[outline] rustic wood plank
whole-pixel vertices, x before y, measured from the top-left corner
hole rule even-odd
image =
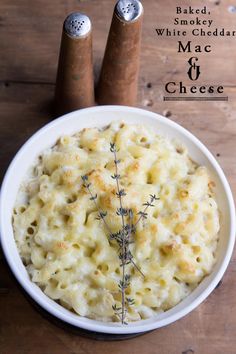
[[[139,90],[139,107],[154,111],[164,115],[168,112],[169,118],[179,123],[196,135],[202,142],[206,144],[219,161],[229,178],[230,182],[235,183],[236,171],[236,162],[233,152],[235,148],[236,128],[236,120],[235,116],[236,106],[236,88],[229,87],[227,90],[230,98],[229,102],[190,102],[166,102],[159,100],[164,86],[153,83],[152,88],[148,88],[146,81],[141,79]],[[39,128],[50,121],[53,117],[52,106],[54,90],[54,85],[46,85],[10,83],[8,86],[4,84],[0,85],[0,99],[1,109],[0,132],[0,140],[5,148],[2,150],[3,157],[0,161],[0,180],[5,170],[11,159],[23,143]],[[219,158],[216,154],[220,154]]]
[[[2,64],[0,68],[0,80],[13,80],[55,82],[57,62],[60,42],[62,23],[66,15],[74,11],[85,12],[91,18],[93,25],[94,60],[96,68],[99,67],[106,40],[115,1],[109,0],[99,0],[99,12],[97,3],[93,0],[82,1],[74,0],[68,1],[58,0],[56,6],[53,1],[46,4],[44,0],[34,1],[34,7],[29,0],[14,1],[2,0],[0,5],[2,34],[0,44],[0,50],[2,58]],[[156,37],[155,28],[159,26],[163,27],[168,24],[169,28],[174,28],[173,21],[174,17],[181,16],[175,14],[175,4],[170,0],[161,1],[149,0],[144,0],[145,14],[143,32],[143,38],[141,62],[141,68],[146,80],[155,80],[155,82],[164,82],[172,78],[179,82],[187,68],[183,64],[188,57],[185,52],[177,55],[177,39],[173,37]],[[213,47],[213,52],[208,54],[200,53],[200,59],[205,68],[209,68],[207,75],[207,82],[216,84],[224,80],[224,85],[235,85],[235,80],[231,73],[235,71],[235,62],[232,52],[232,46],[235,42],[236,37],[222,38],[217,39],[214,37],[206,39]],[[212,1],[196,0],[194,7],[207,5],[211,13],[211,17],[220,28],[234,29],[235,14],[229,13],[228,8],[232,4],[232,0],[223,0],[218,6]],[[181,2],[182,6],[189,6],[189,1],[185,0]],[[203,37],[198,39],[201,45],[206,41]],[[223,76],[221,70],[222,66],[227,66]],[[222,45],[225,50],[218,50]],[[188,31],[190,26],[184,26]],[[8,64],[11,59],[11,65]]]
[[[65,0],[51,1],[35,0],[33,4],[28,0],[0,0],[0,50],[1,54],[0,77],[0,181],[9,162],[19,148],[35,131],[53,118],[52,104],[62,21],[67,14],[76,10],[86,12],[91,18],[94,24],[94,57],[96,76],[100,66],[113,6],[115,1],[110,0],[88,1]],[[236,257],[235,254],[219,288],[215,290],[206,301],[188,316],[167,327],[126,342],[98,342],[71,334],[57,327],[41,317],[22,295],[4,263],[0,261],[0,288],[6,289],[0,293],[0,354],[7,354],[69,354],[110,353],[161,354],[234,354],[236,346],[236,304],[235,293]],[[176,39],[157,38],[154,29],[158,24],[170,23],[173,17],[172,9],[175,3],[170,0],[143,0],[146,12],[143,35],[143,46],[139,87],[139,106],[168,116],[188,129],[207,145],[224,169],[236,198],[236,162],[235,158],[236,136],[236,81],[234,76],[235,70],[235,39],[221,40],[223,51],[220,44],[213,39],[214,53],[201,56],[207,75],[202,78],[202,83],[225,84],[229,102],[166,102],[162,100],[164,82],[172,78],[178,82],[187,69],[183,64],[186,60],[186,55],[176,55]],[[228,0],[222,1],[217,5],[211,1],[197,0],[194,6],[207,4],[212,11],[218,25],[233,29],[236,15],[230,14],[227,9],[232,3]],[[183,0],[182,5],[189,5],[189,1]]]

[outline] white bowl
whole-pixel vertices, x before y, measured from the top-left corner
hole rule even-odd
[[[99,332],[117,334],[127,334],[143,332],[158,328],[174,322],[196,308],[214,289],[222,277],[228,265],[233,249],[235,238],[235,210],[233,198],[229,185],[223,172],[213,156],[201,142],[189,132],[177,124],[157,114],[140,109],[121,106],[101,106],[73,112],[53,121],[45,126],[32,136],[21,148],[9,166],[3,182],[1,191],[0,210],[1,244],[8,263],[18,281],[27,293],[43,308],[56,317],[68,323],[83,329]],[[193,292],[179,304],[166,312],[149,319],[136,322],[123,326],[118,323],[106,323],[81,317],[67,310],[45,295],[38,286],[31,282],[18,253],[12,229],[12,212],[18,190],[21,182],[24,178],[29,167],[43,150],[54,145],[59,137],[65,134],[72,134],[86,127],[102,127],[115,120],[124,120],[128,123],[139,123],[149,126],[155,131],[171,138],[176,138],[183,142],[188,148],[190,156],[198,163],[207,167],[216,184],[216,196],[221,214],[221,226],[217,262],[211,274],[203,280]]]

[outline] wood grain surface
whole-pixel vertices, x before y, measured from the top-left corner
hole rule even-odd
[[[66,15],[74,11],[80,11],[89,15],[93,23],[94,63],[96,79],[98,75],[115,1],[111,0],[50,0],[0,0],[0,7],[0,178],[2,178],[10,161],[21,145],[39,128],[55,117],[51,109],[54,90],[62,23]],[[189,315],[167,327],[125,342],[100,342],[75,335],[57,327],[39,314],[26,300],[20,291],[2,259],[0,261],[0,354],[88,354],[92,353],[157,354],[236,354],[236,259],[234,255],[221,284],[208,298],[205,302]],[[200,54],[204,74],[198,81],[202,84],[223,84],[229,97],[229,102],[163,102],[164,82],[171,80],[180,81],[186,74],[186,54],[177,54],[177,38],[158,38],[154,31],[156,27],[173,23],[175,7],[179,2],[171,0],[143,0],[145,10],[138,106],[163,114],[187,128],[205,143],[222,166],[231,185],[235,198],[236,194],[236,52],[236,37],[206,40],[212,45],[213,52],[209,54]],[[234,3],[229,0],[195,0],[194,7],[207,5],[217,26],[233,30],[236,22],[236,13],[230,13],[227,8]],[[182,0],[180,5],[189,6],[194,2]],[[205,43],[206,39],[195,40],[199,43]]]

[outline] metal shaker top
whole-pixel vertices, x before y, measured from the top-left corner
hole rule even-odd
[[[69,36],[74,37],[82,37],[87,35],[91,30],[91,22],[89,18],[85,15],[81,13],[72,13],[65,19],[64,26],[64,30]]]
[[[138,0],[119,0],[116,5],[115,8],[115,12],[118,17],[122,20],[126,22],[133,22],[137,20],[143,12],[143,7],[140,1]]]

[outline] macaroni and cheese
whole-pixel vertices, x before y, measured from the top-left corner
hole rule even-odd
[[[103,129],[93,128],[85,129],[72,136],[62,136],[56,145],[43,152],[31,170],[29,176],[23,183],[19,191],[13,215],[13,224],[16,243],[21,257],[33,282],[37,284],[48,296],[81,316],[104,321],[117,321],[112,305],[120,306],[121,298],[118,286],[122,274],[116,244],[109,241],[107,232],[102,221],[97,219],[97,211],[82,183],[81,176],[88,175],[92,191],[98,195],[97,200],[101,209],[107,211],[106,222],[114,233],[121,227],[120,218],[116,213],[119,203],[116,193],[115,181],[110,177],[114,172],[114,157],[110,151],[110,142],[115,142],[119,150],[118,156],[121,161],[119,165],[120,183],[127,193],[123,198],[125,207],[132,208],[136,217],[151,193],[160,198],[148,212],[147,219],[139,223],[133,242],[130,247],[136,264],[144,274],[144,278],[131,264],[126,267],[131,275],[130,284],[126,292],[135,302],[129,309],[127,316],[129,321],[145,319],[167,310],[176,305],[189,294],[212,270],[215,260],[219,228],[219,213],[214,194],[214,182],[210,179],[207,169],[192,161],[185,146],[178,142],[157,134],[143,126],[129,125],[124,122],[115,122]]]

